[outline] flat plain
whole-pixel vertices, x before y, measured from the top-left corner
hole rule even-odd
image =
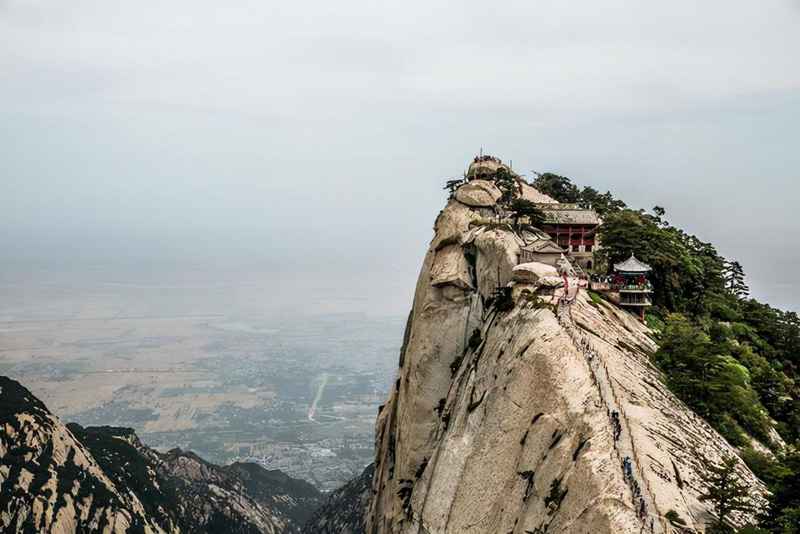
[[[373,426],[377,410],[393,380],[404,318],[392,316],[371,316],[350,312],[323,296],[308,295],[307,313],[276,311],[270,286],[251,279],[223,286],[184,279],[172,284],[119,282],[107,275],[81,281],[61,276],[50,279],[38,275],[35,279],[5,281],[0,287],[0,372],[24,383],[64,420],[86,424],[132,426],[147,444],[162,449],[177,447],[189,449],[214,462],[249,460],[307,479],[325,491],[335,488],[359,472],[373,457]]]

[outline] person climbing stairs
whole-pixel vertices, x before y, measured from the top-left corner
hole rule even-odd
[[[642,532],[653,534],[660,534],[672,531],[663,521],[655,505],[655,500],[647,485],[643,473],[644,468],[639,460],[631,434],[628,421],[618,400],[606,365],[599,352],[594,349],[592,340],[573,323],[571,306],[577,301],[577,287],[574,295],[570,294],[569,287],[565,285],[564,295],[559,298],[557,308],[557,319],[575,346],[584,356],[588,364],[602,403],[605,405],[613,438],[614,452],[619,460],[624,479],[629,488],[632,501],[632,507],[642,524]],[[640,483],[639,479],[645,481],[645,487]]]

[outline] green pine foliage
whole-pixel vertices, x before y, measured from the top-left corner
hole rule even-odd
[[[729,525],[732,513],[752,511],[753,507],[750,497],[750,490],[748,485],[741,480],[736,471],[738,460],[732,457],[725,457],[719,465],[710,465],[703,477],[706,488],[705,492],[699,496],[699,500],[709,502],[712,506],[714,520],[707,525],[706,533],[724,534],[737,532]]]
[[[581,206],[595,210],[601,217],[606,215],[626,208],[626,204],[622,201],[614,198],[610,192],[600,193],[592,187],[584,187],[580,193],[579,203]]]
[[[502,167],[497,170],[492,179],[502,194],[499,202],[504,205],[508,205],[513,201],[519,197],[519,186],[516,175]]]
[[[539,191],[550,196],[556,200],[563,203],[577,203],[581,200],[580,195],[580,190],[573,184],[569,178],[552,173],[547,172],[545,173],[535,173],[537,176],[532,185]]]
[[[669,387],[693,409],[724,434],[727,439],[737,445],[747,444],[743,430],[765,442],[769,443],[769,420],[768,415],[751,383],[751,372],[733,354],[733,346],[723,342],[715,342],[707,332],[684,315],[675,313],[667,316],[665,330],[662,334],[660,348],[655,356],[655,362],[664,371]]]
[[[742,457],[755,474],[766,483],[771,492],[768,508],[760,513],[760,529],[741,530],[740,532],[787,534],[800,534],[800,453],[795,449],[789,449],[781,452],[776,456],[759,453],[751,448],[745,448],[742,453]]]
[[[551,173],[535,173],[537,177],[533,184],[536,189],[562,203],[576,203],[584,207],[593,209],[601,216],[624,209],[627,205],[622,201],[617,199],[609,192],[602,193],[591,187],[585,187],[581,190],[571,182],[569,178]]]
[[[634,254],[653,268],[650,278],[655,290],[654,297],[656,303],[670,310],[688,311],[694,314],[701,313],[709,303],[705,301],[724,292],[723,271],[726,262],[717,253],[713,246],[670,225],[659,216],[627,209],[623,209],[607,214],[600,229],[600,239],[603,246],[598,256],[609,265],[623,260]]]
[[[524,217],[528,219],[528,224],[535,227],[540,227],[545,220],[545,214],[535,203],[523,198],[516,198],[510,202],[509,206],[515,226],[519,227],[519,220]]]

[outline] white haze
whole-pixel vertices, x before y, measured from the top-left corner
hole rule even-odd
[[[794,0],[642,2],[638,1],[420,2],[92,1],[0,0],[0,272],[8,285],[61,273],[102,273],[107,280],[171,277],[206,269],[206,278],[262,275],[291,299],[338,292],[349,310],[392,314],[406,311],[434,217],[444,201],[441,182],[462,172],[464,163],[483,147],[525,172],[551,170],[602,190],[610,189],[636,207],[665,206],[669,219],[743,263],[755,295],[777,306],[799,309],[800,289],[794,279],[800,256],[794,238],[800,228],[795,212],[800,164],[800,67],[800,3]]]

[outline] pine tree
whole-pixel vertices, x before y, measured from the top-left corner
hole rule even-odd
[[[738,261],[725,262],[725,269],[724,276],[726,288],[730,293],[741,299],[747,297],[749,294],[749,289],[745,282],[745,277],[743,269],[741,265]]]
[[[547,172],[541,174],[534,171],[532,172],[538,176],[532,185],[540,192],[550,196],[560,202],[567,203],[578,203],[580,200],[580,190],[573,184],[569,178],[551,173]]]
[[[494,183],[502,193],[500,200],[500,203],[507,205],[517,198],[518,198],[520,193],[519,190],[520,187],[515,176],[506,169],[501,167],[501,168],[497,170],[493,178]]]
[[[738,461],[735,457],[725,456],[720,464],[712,464],[701,477],[707,489],[698,497],[701,502],[709,501],[713,507],[714,521],[708,525],[707,533],[726,534],[736,532],[730,525],[730,517],[732,513],[750,511],[754,508],[749,498],[750,488],[744,483],[736,472]]]
[[[453,179],[447,180],[444,189],[449,191],[451,199],[455,193],[458,188],[467,181],[463,178],[459,179]]]
[[[788,471],[777,484],[770,498],[769,512],[764,525],[772,532],[781,533],[800,533],[800,452],[794,451],[787,454],[783,459],[783,464]]]
[[[530,225],[537,227],[541,226],[545,219],[545,214],[536,204],[526,199],[521,198],[517,198],[512,201],[511,202],[509,207],[514,221],[514,225],[518,226],[520,217],[527,217]]]
[[[613,197],[613,195],[608,191],[602,194],[598,191],[590,186],[586,186],[581,190],[579,203],[583,208],[592,209],[598,213],[602,217],[608,213],[617,212],[627,207],[626,204],[622,201]]]

